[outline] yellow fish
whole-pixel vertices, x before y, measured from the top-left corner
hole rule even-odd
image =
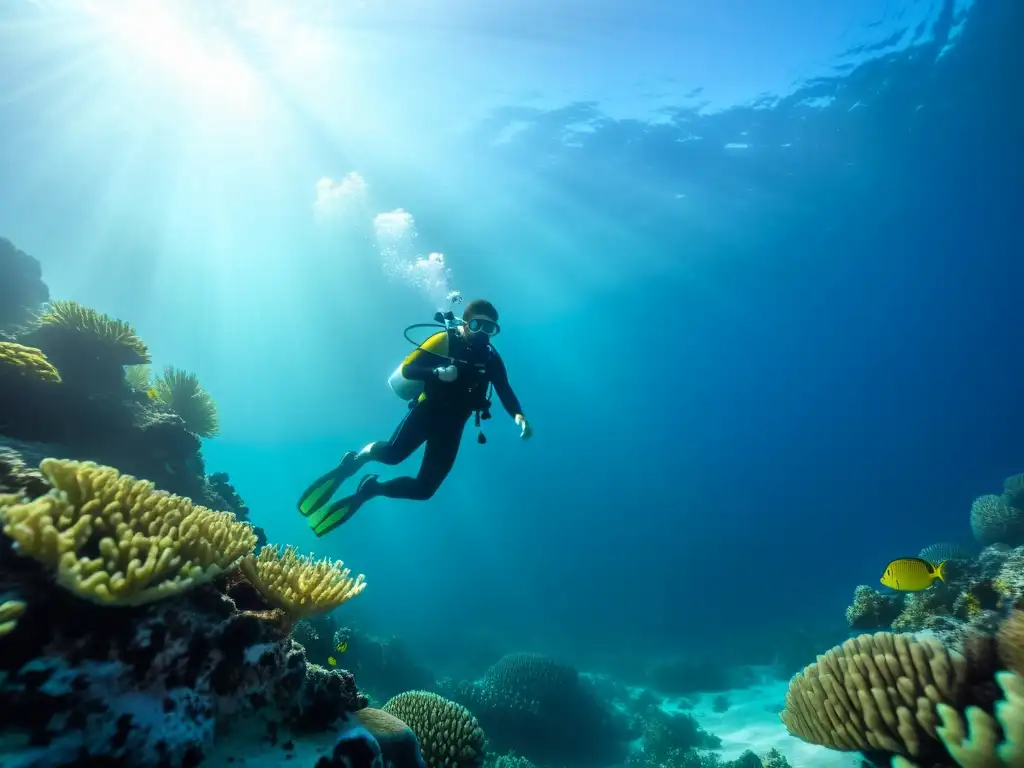
[[[926,560],[915,557],[897,558],[889,563],[880,580],[883,585],[901,592],[915,592],[922,591],[930,587],[935,580],[946,581],[944,572],[945,560],[934,565]]]
[[[347,641],[341,641],[336,647],[336,651],[339,653],[343,653],[347,651],[348,645]]]
[[[146,390],[145,394],[152,400],[156,401],[159,397],[158,390],[154,387]]]
[[[337,664],[337,660],[332,656],[327,657],[327,662],[330,666],[334,666]]]

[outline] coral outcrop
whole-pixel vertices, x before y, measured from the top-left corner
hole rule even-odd
[[[1024,545],[1024,474],[1017,474],[1004,479],[1002,494],[984,494],[973,501],[970,513],[971,528],[976,540],[983,545],[1001,544],[1015,547]]]
[[[873,629],[892,626],[903,610],[904,604],[904,596],[898,593],[892,594],[882,593],[866,585],[861,585],[856,588],[852,604],[846,608],[847,622],[852,629]]]
[[[615,764],[625,757],[625,747],[631,736],[627,719],[598,701],[581,682],[576,669],[538,654],[519,653],[503,656],[477,683],[454,686],[447,693],[475,715],[495,750],[501,752],[514,751],[539,764],[551,763],[594,766]],[[577,735],[587,733],[585,740]]]

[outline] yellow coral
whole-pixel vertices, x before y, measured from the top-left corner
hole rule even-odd
[[[32,377],[45,381],[55,383],[61,383],[61,378],[58,371],[50,362],[42,351],[36,348],[21,345],[11,342],[0,342],[0,371],[11,372],[21,376]]]
[[[979,598],[973,594],[965,593],[963,597],[962,605],[967,617],[970,618],[977,616],[982,612],[982,607]]]
[[[315,560],[310,556],[298,556],[296,547],[290,546],[280,553],[276,545],[264,546],[257,557],[249,556],[242,561],[242,569],[248,579],[269,602],[280,608],[293,618],[303,618],[331,611],[362,592],[366,584],[361,573],[354,580],[342,561]]]
[[[25,609],[27,605],[22,601],[13,600],[0,603],[0,637],[9,634],[16,626],[18,620]]]
[[[63,329],[85,336],[119,354],[125,364],[138,364],[151,362],[148,348],[131,325],[73,301],[60,300],[52,302],[50,309],[39,318],[40,330],[55,329]]]
[[[57,583],[78,596],[102,604],[133,605],[151,602],[209,581],[233,567],[254,549],[257,538],[251,526],[235,519],[234,515],[193,505],[189,499],[155,490],[153,484],[96,464],[45,458],[39,467],[53,488],[48,494],[28,502],[0,496],[0,516],[4,533],[16,541],[20,552],[56,569]]]

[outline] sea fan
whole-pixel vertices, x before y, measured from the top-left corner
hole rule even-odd
[[[919,552],[919,557],[933,564],[949,560],[971,560],[978,556],[975,549],[968,545],[953,543],[937,543],[926,547]]]

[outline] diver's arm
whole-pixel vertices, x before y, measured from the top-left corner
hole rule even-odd
[[[508,379],[507,370],[500,356],[496,352],[491,361],[489,373],[492,384],[504,408],[513,418],[523,415],[521,404],[512,389]]]
[[[402,377],[408,380],[417,381],[427,381],[436,378],[435,367],[427,360],[421,359],[427,356],[422,356],[413,362],[407,364],[402,367]]]

